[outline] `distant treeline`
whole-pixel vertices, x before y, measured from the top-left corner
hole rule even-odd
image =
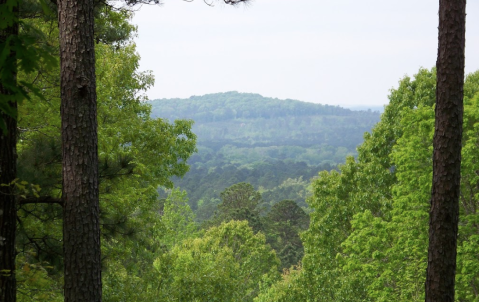
[[[171,119],[192,119],[198,122],[214,122],[237,119],[276,119],[282,117],[286,117],[321,116],[370,116],[378,117],[378,113],[369,111],[354,111],[337,106],[325,105],[298,101],[289,99],[283,100],[272,98],[264,97],[258,94],[248,93],[240,93],[233,91],[232,92],[209,94],[201,96],[192,96],[187,99],[163,99],[155,100],[151,102],[153,106],[152,111],[153,116]]]
[[[265,149],[255,151],[256,160],[279,159],[289,159],[297,161],[304,161],[311,165],[317,165],[325,163],[336,164],[344,161],[345,155],[356,155],[356,146],[362,142],[364,132],[370,131],[372,127],[380,118],[379,112],[365,111],[354,111],[336,106],[309,103],[292,100],[282,100],[263,97],[258,94],[231,92],[199,96],[194,96],[187,99],[162,99],[151,101],[153,117],[165,118],[171,121],[177,119],[192,119],[195,123],[192,129],[198,138],[198,146],[202,157],[207,155],[201,152],[218,153],[227,145],[230,152],[247,154],[252,152],[247,149],[260,147]],[[304,148],[303,152],[297,148]]]

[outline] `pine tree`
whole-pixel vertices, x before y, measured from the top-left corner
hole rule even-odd
[[[426,282],[426,301],[454,301],[454,294],[459,207],[462,127],[463,121],[463,95],[465,55],[465,18],[466,0],[440,0],[439,13],[439,42],[437,64],[437,75],[435,119],[435,132],[433,142],[433,177],[429,229],[428,264]]]

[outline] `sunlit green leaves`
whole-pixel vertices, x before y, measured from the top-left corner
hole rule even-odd
[[[154,266],[157,271],[157,283],[160,288],[160,300],[175,301],[252,301],[259,291],[259,283],[263,278],[276,280],[278,276],[277,269],[279,262],[274,252],[265,243],[264,234],[255,234],[245,221],[231,221],[210,229],[200,238],[186,240],[174,247],[171,252],[162,255],[155,260]]]
[[[143,92],[154,83],[150,72],[138,72],[139,58],[133,45],[112,46],[96,43],[96,70],[97,74],[100,193],[100,212],[102,231],[103,276],[105,287],[105,301],[118,301],[143,299],[150,300],[148,295],[154,292],[146,279],[151,269],[153,260],[164,248],[163,238],[166,228],[161,219],[157,190],[159,186],[172,187],[171,176],[182,176],[188,169],[186,161],[195,150],[196,137],[191,131],[192,121],[176,121],[171,123],[164,120],[150,118],[150,106],[144,102]],[[31,183],[40,185],[43,194],[58,198],[61,190],[60,117],[59,82],[57,70],[39,72],[37,76],[20,73],[20,77],[35,83],[35,87],[42,90],[44,99],[32,95],[34,101],[21,103],[19,125],[21,130],[19,144],[19,176]],[[22,250],[38,250],[38,256],[31,261],[48,261],[55,268],[48,273],[57,277],[61,264],[61,207],[55,204],[29,204],[22,206],[19,212],[20,225],[19,244]],[[51,40],[56,41],[56,26],[49,30],[45,24],[45,31],[52,33]],[[174,217],[178,208],[167,211]],[[172,225],[182,224],[173,220]],[[141,292],[134,288],[143,288]]]
[[[421,69],[414,79],[404,78],[397,89],[391,90],[390,103],[386,108],[381,120],[370,134],[365,134],[365,141],[358,149],[358,160],[349,159],[344,166],[340,167],[340,172],[320,173],[319,178],[313,182],[314,195],[309,203],[313,209],[310,228],[303,236],[305,251],[301,276],[305,291],[316,293],[308,298],[314,301],[417,301],[424,300],[425,269],[427,265],[428,215],[432,176],[432,142],[434,127],[435,72]],[[478,225],[479,221],[476,210],[478,203],[479,162],[477,158],[479,143],[478,72],[467,77],[465,88],[465,108],[461,194],[461,211],[459,231],[456,288],[456,296],[462,301],[474,301],[478,299],[475,288],[479,282],[477,253]]]

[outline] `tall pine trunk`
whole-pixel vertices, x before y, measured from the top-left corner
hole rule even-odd
[[[15,254],[16,211],[16,202],[13,185],[8,186],[0,186],[0,301],[11,302],[16,301]],[[0,128],[0,184],[10,184],[16,177],[16,119],[1,112],[0,114],[6,125],[6,134]],[[6,92],[0,83],[0,96]]]
[[[61,98],[63,187],[62,198],[64,203],[63,216],[64,260],[64,289],[65,301],[92,302],[101,301],[101,273],[98,174],[97,131],[97,115],[94,40],[94,17],[93,12],[94,4],[93,0],[59,0],[58,5],[60,40],[61,74]]]
[[[16,210],[16,199],[14,193],[14,186],[10,184],[16,177],[16,160],[17,156],[16,151],[17,125],[16,117],[0,112],[0,123],[2,119],[6,127],[5,132],[0,129],[0,184],[4,184],[0,188],[0,301],[5,302],[16,302],[15,256]],[[14,94],[3,84],[16,85],[16,54],[12,51],[9,56],[4,67],[10,69],[8,73],[8,79],[3,79],[4,83],[0,82],[0,96],[7,100],[6,96]],[[18,24],[15,23],[0,31],[0,43],[5,43],[8,37],[12,35],[18,35]],[[10,102],[10,105],[16,113],[16,102]],[[5,7],[7,0],[0,0],[0,5]],[[12,13],[17,13],[18,5],[12,8]]]
[[[16,199],[14,193],[14,185],[0,186],[0,301],[5,302],[12,302],[16,301],[15,255],[16,211]],[[10,184],[16,177],[16,132],[17,124],[16,119],[1,112],[0,120],[2,117],[6,125],[6,134],[0,128],[0,184]],[[0,83],[0,95],[7,93]],[[16,107],[16,103],[13,103],[12,106]]]
[[[463,116],[463,95],[465,55],[465,16],[466,0],[440,0],[439,15],[439,40],[437,64],[437,76],[434,144],[433,159],[433,178],[429,230],[428,264],[426,282],[426,301],[454,301],[457,239],[458,229],[462,132]]]

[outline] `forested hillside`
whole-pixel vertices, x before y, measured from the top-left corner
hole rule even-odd
[[[283,199],[291,199],[306,208],[305,201],[309,180],[321,171],[333,169],[347,157],[356,155],[356,147],[363,141],[363,133],[369,131],[379,119],[380,113],[369,111],[354,111],[336,106],[309,103],[292,100],[280,100],[249,93],[228,92],[198,96],[193,96],[188,99],[163,99],[151,101],[152,109],[152,116],[170,120],[181,119],[189,119],[194,121],[192,130],[197,136],[198,153],[193,155],[188,162],[191,166],[190,170],[183,178],[174,180],[175,184],[188,192],[192,209],[196,212],[198,208],[204,207],[198,213],[199,220],[212,214],[213,204],[217,203],[221,191],[237,182],[248,182],[263,193],[263,198],[270,206]]]
[[[163,99],[151,101],[153,117],[165,118],[171,121],[177,119],[192,119],[195,123],[192,130],[198,135],[199,156],[191,158],[190,163],[200,162],[207,167],[212,156],[220,154],[231,162],[244,164],[264,159],[293,159],[297,161],[304,161],[311,165],[343,162],[344,155],[355,154],[357,145],[362,142],[363,133],[369,130],[379,119],[379,113],[368,111],[354,111],[336,106],[309,103],[292,100],[282,100],[263,97],[257,94],[232,92],[193,96],[188,99]]]
[[[308,230],[301,236],[305,249],[302,265],[284,274],[281,281],[264,290],[255,301],[424,301],[424,287],[426,275],[428,244],[428,226],[431,190],[435,92],[436,84],[435,71],[421,69],[414,79],[407,77],[402,79],[398,88],[391,91],[389,104],[377,125],[365,137],[365,142],[359,147],[357,160],[350,157],[338,171],[321,172],[313,184],[313,197],[307,202],[314,211],[310,213],[311,223]],[[477,223],[479,217],[478,206],[478,163],[477,158],[479,142],[479,71],[467,76],[464,88],[464,99],[465,107],[459,231],[456,284],[456,301],[476,301],[479,297],[476,287],[479,281],[478,241],[479,235]]]
[[[436,70],[420,69],[414,77],[404,77],[388,96],[389,102],[382,115],[369,111],[356,112],[338,107],[266,98],[257,95],[233,92],[194,97],[187,100],[158,100],[148,103],[144,92],[155,82],[152,74],[138,71],[140,57],[132,40],[136,29],[130,22],[132,11],[97,3],[94,48],[95,96],[89,106],[94,107],[92,129],[65,141],[78,140],[69,154],[80,160],[80,168],[93,168],[94,178],[80,171],[68,179],[65,174],[63,128],[76,128],[82,122],[62,123],[63,104],[60,60],[52,54],[60,54],[58,17],[53,13],[46,15],[47,7],[33,1],[32,11],[20,17],[31,48],[43,44],[52,57],[39,53],[39,60],[28,69],[20,63],[17,70],[15,54],[0,38],[2,52],[0,76],[20,83],[28,101],[21,102],[0,82],[1,108],[0,145],[2,167],[0,173],[16,176],[11,181],[1,178],[0,189],[0,276],[1,302],[62,301],[254,302],[356,302],[423,301],[428,259],[428,226],[433,168],[433,137],[435,132]],[[464,112],[455,288],[455,302],[479,302],[479,71],[466,76],[464,88]],[[94,163],[81,155],[79,144],[93,132],[98,136],[89,153],[99,152]],[[79,202],[65,211],[68,199],[62,192],[68,184]],[[79,76],[73,90],[83,96],[89,79]],[[94,187],[97,199],[83,197],[82,184]],[[86,299],[72,295],[72,289],[79,293],[96,292],[97,299]],[[75,242],[89,236],[99,249]],[[98,220],[86,220],[78,213],[95,214]],[[5,25],[17,20],[0,23],[0,36],[5,37]],[[10,8],[1,7],[0,13],[16,11],[14,2]],[[82,275],[67,267],[73,263],[80,267]],[[97,267],[98,275],[87,274],[91,266]],[[77,220],[66,219],[72,212],[81,217]],[[73,112],[72,116],[81,120],[83,113]],[[32,50],[16,44],[25,54]],[[79,287],[86,278],[91,286]],[[76,262],[67,253],[78,256]],[[69,277],[78,283],[67,283]],[[65,248],[68,236],[70,249]]]

